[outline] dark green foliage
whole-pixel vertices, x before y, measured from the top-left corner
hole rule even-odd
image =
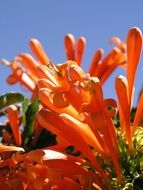
[[[22,113],[24,124],[23,122],[24,126],[24,130],[23,135],[24,136],[23,143],[26,144],[27,144],[30,139],[32,136],[34,129],[34,120],[37,112],[39,108],[39,100],[37,99],[35,100],[30,103],[29,102],[28,100],[25,100],[22,107],[23,113]]]
[[[4,107],[5,108],[10,105],[15,104],[22,102],[23,102],[24,98],[24,96],[22,94],[14,92],[10,92],[12,93],[7,93],[1,96],[0,97],[0,109],[1,111]]]
[[[41,148],[51,146],[56,144],[56,135],[55,135],[46,129],[42,129],[42,131],[38,139],[37,140],[35,147],[33,147],[34,149],[37,148]]]

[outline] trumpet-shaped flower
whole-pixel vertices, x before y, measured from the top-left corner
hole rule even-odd
[[[20,126],[19,119],[19,115],[17,107],[13,105],[12,105],[8,107],[7,110],[8,117],[9,121],[11,127],[16,141],[16,145],[19,146],[21,146],[22,141],[21,141]]]
[[[36,67],[41,65],[45,65],[52,69],[53,65],[51,61],[45,52],[40,42],[36,39],[30,39],[29,44],[30,48],[37,59],[34,59],[30,54],[26,53],[22,53],[17,56],[11,63],[4,59],[1,61],[4,63],[12,69],[12,74],[8,77],[7,82],[10,84],[14,84],[18,82],[29,90],[33,92],[34,88],[36,89],[36,84],[39,79],[40,75],[36,68]],[[101,49],[100,49],[96,51],[88,71],[91,76],[95,76],[99,78],[101,82],[102,85],[117,66],[122,66],[126,69],[126,50],[125,43],[124,43],[118,38],[114,38],[110,40],[112,43],[116,43],[117,45],[107,56],[102,59],[103,54],[103,50]],[[82,60],[85,48],[86,41],[84,37],[81,37],[76,41],[73,35],[69,34],[68,33],[65,37],[65,49],[66,55],[68,60],[72,60],[76,62],[79,66],[80,65]],[[56,70],[56,66],[54,66],[55,68]]]
[[[142,34],[140,30],[135,27],[128,31],[126,43],[115,37],[110,40],[116,45],[107,56],[103,57],[103,49],[98,49],[95,53],[87,74],[80,67],[84,52],[86,43],[85,38],[81,37],[76,41],[73,35],[69,34],[65,36],[64,43],[67,60],[62,64],[54,65],[50,60],[39,41],[36,39],[30,39],[30,47],[36,58],[35,60],[30,54],[24,53],[19,54],[10,65],[13,73],[8,78],[9,83],[19,82],[33,92],[31,100],[24,99],[22,105],[21,112],[18,113],[18,107],[10,102],[2,103],[9,106],[5,108],[8,119],[10,130],[6,130],[4,141],[7,145],[13,142],[6,141],[6,134],[9,133],[15,138],[15,144],[19,146],[23,145],[27,152],[20,152],[24,150],[22,147],[9,146],[0,144],[0,152],[1,156],[0,165],[0,188],[10,190],[14,189],[31,190],[61,189],[92,190],[123,189],[128,183],[135,185],[135,180],[142,175],[142,156],[140,148],[142,144],[137,136],[142,129],[138,127],[143,118],[142,116],[143,108],[143,92],[140,97],[134,118],[131,118],[132,105],[133,99],[135,74],[141,53],[142,47]],[[117,66],[121,66],[127,70],[127,76],[118,76],[115,81],[115,88],[118,98],[118,102],[111,98],[106,99],[103,92],[102,85]],[[32,144],[31,149],[36,148],[36,144],[40,138],[44,135],[46,130],[57,136],[54,143],[29,152],[28,146]],[[120,125],[117,128],[115,118],[119,112]],[[20,120],[22,116],[23,130],[20,135]],[[5,99],[0,98],[0,102],[5,102]],[[48,137],[43,140],[48,142]]]
[[[91,76],[95,76],[99,78],[102,85],[110,75],[118,66],[123,66],[121,67],[126,68],[126,48],[125,43],[124,43],[118,38],[114,37],[111,39],[111,43],[116,43],[117,45],[118,46],[114,47],[112,51],[105,57],[103,57],[104,52],[103,49],[99,49],[95,52],[90,66],[88,70],[88,72]],[[86,43],[84,38],[82,37],[81,37],[76,41],[73,35],[71,34],[67,34],[65,37],[65,47],[67,59],[75,61],[79,64],[77,65],[81,65],[81,62],[83,55]]]
[[[133,85],[136,71],[142,49],[142,35],[141,31],[137,28],[133,28],[128,32],[127,39],[127,56],[128,60],[127,69],[127,78],[123,76],[116,77],[115,86],[118,97],[119,105],[120,117],[121,115],[122,130],[123,134],[125,132],[130,149],[133,149],[133,145],[132,136],[135,131],[136,128],[139,124],[141,120],[141,116],[142,106],[141,107],[142,99],[142,95],[138,104],[137,111],[135,115],[135,118],[132,126],[130,122],[130,112],[132,107],[133,95]]]

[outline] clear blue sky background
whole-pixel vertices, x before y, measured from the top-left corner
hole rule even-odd
[[[113,36],[117,36],[124,40],[125,40],[127,31],[133,26],[137,26],[143,31],[143,0],[119,0],[121,1],[113,0],[0,0],[0,58],[5,58],[11,61],[19,52],[30,52],[28,45],[29,39],[34,37],[40,40],[52,61],[56,63],[63,62],[66,60],[64,51],[63,42],[64,35],[67,33],[72,33],[76,38],[82,35],[86,37],[87,43],[83,64],[83,68],[87,70],[95,50],[100,47],[104,49],[106,54],[112,48],[108,41]],[[9,69],[2,65],[0,65],[0,94],[10,91],[24,91],[18,85],[14,86],[8,86],[5,81],[9,73]],[[115,97],[114,86],[114,79],[116,75],[124,73],[119,68],[110,78],[104,86],[104,91],[105,97]],[[143,76],[142,65],[143,59],[142,59],[139,66],[136,81],[136,95],[143,84]]]

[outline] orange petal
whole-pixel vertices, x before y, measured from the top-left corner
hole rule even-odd
[[[48,160],[58,159],[67,160],[71,162],[82,164],[86,163],[85,162],[85,160],[81,158],[70,155],[66,155],[60,152],[53,150],[52,150],[48,148],[47,149],[43,148],[42,150],[43,150],[45,154],[42,159],[43,161]],[[65,142],[65,139],[64,140]]]
[[[28,76],[28,74],[24,72],[21,68],[18,68],[14,70],[12,75],[9,76],[7,80],[7,81],[9,84],[13,84],[17,82],[18,82],[23,86],[30,90],[31,91],[33,91],[35,87],[34,81]]]
[[[106,117],[110,117],[110,118],[114,117],[117,112],[117,108],[116,110],[117,106],[117,102],[113,99],[109,98],[110,99],[105,99],[104,102],[104,115],[105,113]]]
[[[51,92],[52,91],[48,90],[48,88],[41,88],[39,91],[39,97],[42,103],[50,109],[58,113],[67,113],[76,118],[78,116],[78,112],[71,106],[65,107],[67,108],[62,108],[60,109],[55,107],[53,103],[51,101],[50,96]]]
[[[88,96],[87,100],[85,101],[88,103],[83,103],[81,106],[80,111],[85,111],[90,112],[99,111],[97,110],[102,109],[103,103],[103,93],[100,83],[99,79],[96,77],[92,77],[89,81],[87,85],[85,87],[85,93],[86,97]],[[87,87],[87,91],[86,89]]]
[[[81,63],[84,52],[86,43],[86,41],[84,37],[81,37],[77,40],[76,45],[75,60],[78,64],[79,66]]]
[[[26,172],[28,176],[30,182],[32,179],[33,181],[33,177],[35,181],[35,176],[39,178],[43,178],[43,179],[47,177],[48,175],[48,169],[45,165],[39,164],[35,164],[37,165],[32,165],[26,168]]]
[[[96,126],[91,126],[91,128],[95,136],[100,144],[101,148],[102,147],[104,151],[103,157],[106,156],[106,157],[110,157],[111,155],[109,149],[106,144],[104,139],[101,134],[95,127]]]
[[[120,124],[121,132],[124,136],[125,132],[125,126],[124,117],[121,106],[120,107],[120,103],[118,103],[119,112]]]
[[[63,182],[64,186],[62,187],[66,187],[66,190],[68,187],[68,190],[74,190],[72,189],[77,190],[81,190],[81,186],[79,185],[80,184],[75,181],[67,177],[63,177]]]
[[[87,143],[85,143],[85,141],[79,132],[79,135],[78,133],[73,126],[69,127],[58,115],[53,112],[49,111],[51,110],[42,109],[38,114],[38,120],[39,122],[43,127],[48,129],[50,127],[48,126],[53,126],[53,127],[52,131],[57,134],[58,132],[59,134],[57,135],[59,135],[65,138],[69,142],[81,148],[82,143],[78,143],[81,141],[85,146],[85,153],[87,148],[87,153],[89,150],[87,147]],[[77,139],[78,136],[79,142],[75,139]],[[72,143],[73,138],[74,140]],[[46,119],[47,117],[48,119],[48,120]],[[91,154],[90,152],[89,154]]]
[[[122,173],[121,168],[118,161],[117,154],[119,152],[115,152],[118,150],[115,150],[115,148],[112,142],[112,138],[114,137],[110,134],[110,129],[108,129],[112,126],[110,126],[111,122],[109,120],[111,119],[107,119],[106,123],[107,121],[107,123],[104,127],[103,125],[104,129],[102,130],[104,137],[104,138],[108,148],[109,148],[111,155],[111,156],[116,172],[119,179],[122,177]]]
[[[64,75],[63,72],[67,71],[68,68],[75,65],[78,65],[77,62],[76,62],[72,60],[67,60],[67,61],[63,63],[57,64],[57,68],[62,74],[63,75]]]
[[[120,45],[121,43],[121,42],[120,38],[116,37],[112,37],[110,40],[110,43],[117,43],[115,44]]]
[[[17,80],[17,76],[16,78],[14,74],[10,74],[12,75],[9,75],[7,79],[7,83],[10,85],[17,83],[18,81]]]
[[[126,43],[127,45],[127,63],[128,61],[127,66],[127,78],[129,86],[129,101],[131,105],[132,94],[133,86],[135,75],[137,68],[138,63],[139,61],[142,48],[142,34],[140,30],[138,28],[134,27],[135,28],[130,29],[127,35]]]
[[[29,42],[30,47],[32,51],[37,58],[40,62],[40,63],[45,65],[49,65],[49,59],[42,46],[40,42],[36,39],[31,39]]]
[[[106,70],[110,67],[115,66],[115,68],[121,64],[125,63],[124,62],[123,60],[123,63],[121,62],[124,56],[122,56],[123,54],[121,50],[119,49],[121,48],[115,47],[114,47],[112,51],[102,60],[93,74],[93,75],[98,77],[100,79]]]
[[[36,77],[37,75],[37,70],[36,69],[39,64],[38,63],[30,54],[26,53],[25,54],[23,53],[24,54],[19,54],[18,56],[18,60],[20,57],[21,62],[26,66],[29,71],[30,69],[30,72],[34,74]]]
[[[107,146],[107,150],[108,150],[111,152],[107,155],[110,155],[113,161],[114,167],[115,165],[116,172],[118,177],[121,177],[122,173],[121,175],[121,169],[118,162],[117,155],[118,148],[116,143],[117,143],[117,138],[115,132],[113,128],[113,126],[111,126],[112,122],[111,124],[111,120],[110,118],[106,118],[103,114],[99,112],[100,113],[95,113],[91,116],[94,116],[90,119],[92,119],[92,123],[94,128],[98,127],[101,132],[102,132],[103,136],[102,138],[103,138]],[[116,142],[114,144],[113,141],[115,137]],[[111,133],[114,132],[114,134]]]
[[[113,57],[115,56],[116,52],[113,50],[105,57],[104,58],[100,63],[94,72],[93,75],[99,78],[100,79],[104,72],[108,67],[108,66],[113,64],[114,60],[113,62]]]
[[[57,151],[64,152],[68,146],[72,145],[71,144],[61,137],[60,136],[56,136],[56,140],[57,144],[55,145],[49,146],[46,148],[52,150]],[[45,147],[44,149],[46,149]]]
[[[118,98],[119,104],[122,111],[122,115],[124,119],[125,124],[125,128],[127,140],[130,148],[131,150],[133,147],[132,136],[131,132],[130,119],[130,108],[128,94],[128,82],[126,78],[122,76],[118,76],[115,81],[115,85],[116,91]]]
[[[99,163],[97,161],[94,155],[90,149],[88,145],[82,135],[76,130],[74,126],[70,126],[63,121],[57,114],[53,113],[48,110],[44,109],[46,110],[41,110],[38,114],[38,120],[39,122],[43,127],[48,129],[48,126],[49,124],[53,126],[53,128],[55,128],[59,130],[61,134],[57,134],[59,135],[63,135],[61,136],[66,139],[69,142],[79,149],[82,152],[91,160],[93,164],[100,173],[101,171],[101,175],[106,178],[106,175],[104,171],[101,167]],[[47,117],[48,119],[48,120],[46,119]]]
[[[56,72],[44,65],[39,65],[37,68],[37,73],[39,78],[41,79],[45,78],[49,80],[54,84],[56,85],[54,86],[59,86],[59,83],[57,79]]]
[[[80,121],[81,121],[89,125],[94,135],[98,141],[100,145],[104,151],[105,155],[108,157],[112,156],[110,154],[110,152],[106,144],[102,134],[99,132],[101,132],[101,128],[100,130],[97,129],[97,125],[98,121],[97,122],[96,117],[93,117],[97,114],[93,113],[89,113],[85,112],[79,115]]]
[[[19,62],[18,62],[16,58],[10,63],[10,65],[9,66],[13,69],[11,70],[16,70],[17,68],[21,68],[21,66]],[[7,62],[7,64],[8,64],[8,63]]]
[[[96,104],[96,100],[93,105],[93,102],[92,103],[82,103],[82,105],[80,106],[80,110],[79,111],[80,113],[83,113],[83,112],[88,112],[88,113],[97,112],[99,111],[99,108],[98,105]],[[94,106],[93,106],[94,105]]]
[[[94,74],[96,69],[97,69],[99,62],[101,59],[104,53],[103,49],[98,49],[95,53],[93,57],[92,61],[89,68],[88,73],[90,73],[91,77],[93,74],[93,72]]]
[[[125,116],[127,117],[129,115],[130,109],[128,94],[128,82],[126,78],[127,77],[125,77],[121,75],[120,75],[116,78],[115,83],[115,87],[119,102],[122,107],[122,108],[124,111]]]
[[[53,181],[50,189],[57,190],[66,190],[64,189],[73,190],[73,189],[76,190],[81,190],[81,188],[80,184],[74,181],[74,180],[67,177],[63,177],[62,180]],[[47,187],[46,189],[48,189]]]
[[[39,89],[39,98],[43,105],[44,104],[46,106],[48,106],[46,107],[52,110],[57,112],[58,113],[59,113],[57,108],[55,107],[51,101],[49,95],[50,97],[51,90],[47,88],[43,88]],[[60,109],[59,110],[60,112]]]
[[[73,35],[71,34],[67,34],[64,39],[65,46],[65,50],[66,54],[68,60],[75,60],[75,54],[74,56],[75,51],[74,53],[75,49],[75,40]]]
[[[53,96],[53,100],[52,98],[54,106],[57,108],[64,108],[69,106],[69,103],[66,99],[64,95],[64,92],[57,92],[59,93],[55,93]]]
[[[77,111],[78,112],[79,112],[82,102],[83,104],[84,98],[84,94],[82,90],[81,89],[81,88],[74,86],[73,85],[67,93],[65,93],[66,98],[70,103]]]
[[[47,168],[60,170],[62,176],[65,175],[78,175],[87,174],[88,172],[83,168],[79,165],[78,165],[75,163],[65,159],[60,159],[56,158],[54,159],[46,160],[45,158],[44,163],[47,166],[49,167]]]
[[[11,128],[13,132],[13,133],[16,143],[17,146],[20,146],[22,142],[21,137],[20,131],[19,120],[19,115],[17,107],[13,105],[10,105],[7,109],[7,113]]]
[[[44,162],[46,160],[60,159],[67,160],[68,158],[68,156],[60,152],[59,152],[52,150],[47,149],[49,150],[47,150],[43,149],[43,150],[45,154],[43,157]]]
[[[25,73],[23,73],[21,77],[20,83],[31,91],[33,91],[35,88],[35,84],[33,80]]]
[[[39,89],[43,88],[47,88],[47,89],[51,90],[55,89],[53,88],[56,87],[54,83],[51,81],[45,78],[41,78],[43,79],[39,79],[37,84]]]
[[[85,74],[81,67],[80,67],[77,65],[71,65],[68,70],[69,79],[72,81],[76,81],[81,80],[81,78],[85,76]]]
[[[113,64],[115,65],[108,66],[104,72],[103,72],[101,77],[100,80],[100,81],[103,86],[104,83],[107,79],[112,73],[116,68],[118,65],[117,65]]]
[[[0,152],[13,151],[22,151],[23,153],[24,149],[20,147],[10,146],[2,145],[4,144],[0,143]]]
[[[107,124],[108,126],[111,139],[112,143],[114,146],[116,152],[118,153],[119,151],[119,147],[117,138],[116,131],[113,121],[111,118],[108,118],[107,120]]]
[[[104,102],[104,107],[105,105],[104,112],[105,116],[107,120],[107,126],[109,126],[109,131],[112,142],[112,144],[113,144],[116,151],[117,153],[118,151],[118,143],[116,133],[115,127],[112,119],[115,115],[117,113],[117,109],[115,108],[117,108],[117,104],[115,100],[111,99],[105,99]],[[109,110],[110,109],[112,110]]]
[[[88,125],[84,123],[83,123],[76,119],[66,114],[60,114],[60,116],[63,120],[66,123],[70,126],[73,126],[75,129],[76,130],[84,137],[87,142],[87,143],[91,145],[98,151],[103,154],[104,152],[104,151],[94,135],[92,131]]]
[[[93,85],[92,90],[93,90],[93,94],[95,95],[98,100],[99,104],[102,104],[103,102],[103,93],[101,85],[99,79],[96,77],[92,77],[91,80],[91,84]]]

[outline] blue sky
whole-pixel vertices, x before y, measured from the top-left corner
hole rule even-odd
[[[29,39],[34,37],[40,40],[44,47],[48,55],[54,63],[64,62],[66,60],[64,51],[63,40],[65,33],[72,33],[77,39],[79,36],[83,36],[87,39],[87,44],[83,62],[83,67],[85,71],[88,67],[94,53],[97,48],[102,48],[105,50],[105,54],[112,48],[108,40],[113,36],[117,36],[124,40],[125,40],[127,31],[132,27],[136,26],[143,30],[143,0],[124,0],[119,1],[113,0],[62,0],[13,0],[14,1],[6,0],[0,0],[0,59],[5,58],[11,61],[19,52],[30,52],[28,45]],[[9,73],[9,69],[0,64],[0,94],[10,91],[17,91],[27,93],[18,86],[20,85],[12,86],[7,85],[5,81]],[[116,75],[123,74],[123,70],[117,69],[104,86],[104,93],[106,98],[115,97],[114,86],[114,80]],[[135,86],[136,86],[136,91],[135,95],[137,95],[143,84],[143,60],[142,58],[138,70]]]

